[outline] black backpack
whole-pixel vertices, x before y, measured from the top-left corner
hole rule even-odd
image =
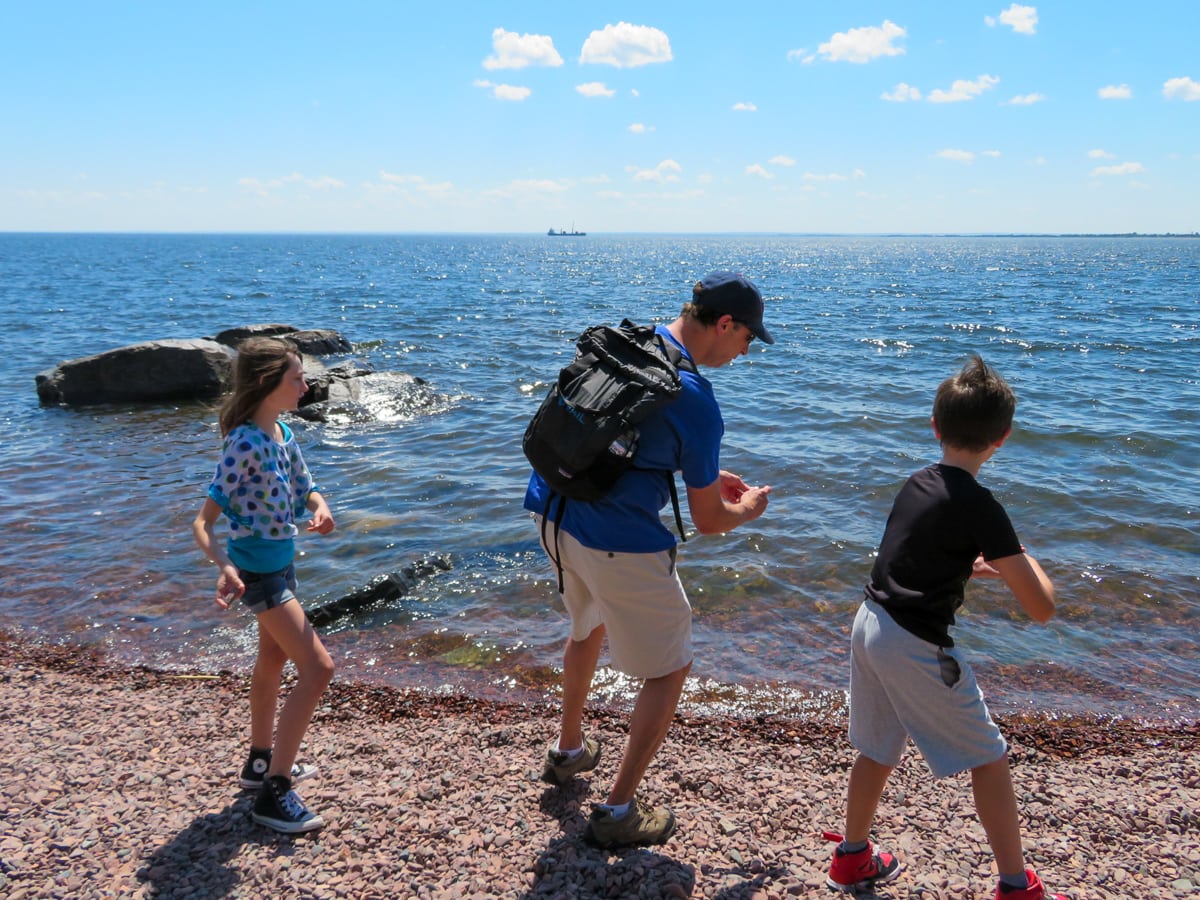
[[[691,360],[649,325],[639,326],[625,319],[619,327],[593,326],[578,336],[574,361],[564,367],[527,427],[521,444],[527,459],[550,488],[542,521],[554,520],[556,548],[558,527],[566,499],[593,501],[605,496],[622,474],[632,468],[639,441],[638,424],[677,398],[682,390],[679,370],[697,371]],[[666,470],[676,522],[682,539],[686,541],[673,473]],[[560,499],[556,516],[550,516],[550,505],[556,497]]]

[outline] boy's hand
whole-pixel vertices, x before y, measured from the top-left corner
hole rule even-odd
[[[973,562],[972,573],[972,577],[1000,577],[998,570],[985,560],[981,553]]]

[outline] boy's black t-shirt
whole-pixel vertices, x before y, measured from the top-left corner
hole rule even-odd
[[[865,595],[883,606],[898,624],[921,639],[945,648],[954,645],[947,629],[954,624],[954,613],[963,602],[964,587],[972,572],[973,562],[981,552],[987,561],[1015,555],[1023,551],[1007,513],[998,501],[965,470],[937,463],[912,474],[898,494],[889,517]]]

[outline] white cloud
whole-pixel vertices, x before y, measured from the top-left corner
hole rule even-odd
[[[606,25],[602,31],[593,31],[584,42],[579,63],[606,64],[621,68],[630,68],[648,64],[668,62],[673,58],[668,37],[665,33],[656,28],[620,22],[616,25]]]
[[[786,57],[789,62],[797,61],[803,64],[811,64],[815,59],[815,54],[811,53],[807,48],[792,49],[787,52]]]
[[[952,161],[967,163],[973,163],[975,156],[974,152],[957,149],[946,149],[940,151],[936,154],[938,157]]]
[[[576,86],[575,90],[582,95],[586,97],[610,97],[615,96],[616,91],[608,88],[603,82],[591,82],[582,84]]]
[[[682,167],[673,160],[667,159],[660,162],[654,169],[639,169],[634,166],[626,167],[626,171],[632,173],[635,181],[674,182],[679,181],[678,173],[682,171]]]
[[[973,81],[961,80],[954,81],[952,86],[947,92],[937,88],[928,95],[929,102],[939,103],[958,102],[971,100],[997,85],[1001,81],[998,77],[985,74]]]
[[[1135,162],[1129,162],[1111,166],[1102,166],[1093,169],[1090,174],[1093,176],[1116,176],[1136,174],[1146,171],[1141,163]]]
[[[746,166],[745,174],[757,176],[767,180],[773,179],[774,175],[767,170],[760,164],[754,164]]]
[[[524,198],[538,198],[562,193],[570,188],[567,184],[550,179],[517,179],[499,187],[489,189],[481,193],[484,197],[494,200],[518,200]]]
[[[523,195],[540,195],[560,193],[568,189],[565,184],[549,179],[519,179],[511,182],[505,187],[499,190],[508,196]]]
[[[1098,96],[1102,99],[1130,99],[1132,96],[1132,90],[1126,83],[1118,86],[1111,85],[1103,87],[1098,90]]]
[[[1200,83],[1188,77],[1178,77],[1167,80],[1163,86],[1163,96],[1168,99],[1180,99],[1186,101],[1200,101]]]
[[[285,176],[269,179],[265,181],[255,178],[248,177],[239,179],[238,184],[252,193],[265,197],[272,191],[278,190],[293,184],[299,184],[313,190],[331,190],[345,188],[345,182],[330,176],[322,176],[315,178],[306,177],[298,173],[293,173]]]
[[[892,91],[881,94],[881,99],[892,102],[898,102],[919,101],[921,98],[921,93],[919,89],[902,82],[897,84]]]
[[[1002,155],[1000,151],[996,150],[985,150],[987,151],[982,151],[981,155],[986,156],[990,158],[998,158]]]
[[[452,192],[455,188],[451,182],[428,182],[423,176],[406,174],[390,173],[385,170],[381,170],[379,175],[382,186],[370,184],[366,185],[369,189],[391,192],[399,192],[410,188],[424,194],[443,196]]]
[[[885,20],[880,27],[871,26],[851,29],[845,32],[837,32],[826,42],[819,45],[817,52],[831,62],[843,61],[857,63],[865,63],[877,57],[902,55],[906,52],[904,48],[894,46],[893,41],[906,36],[906,30],[889,20]]]
[[[1015,32],[1032,35],[1036,33],[1036,27],[1038,23],[1038,16],[1036,8],[1031,6],[1025,6],[1013,3],[1008,9],[1000,13],[998,20],[990,16],[985,16],[985,23],[992,27],[1001,23],[1010,26]]]
[[[1022,106],[1033,105],[1046,99],[1044,95],[1037,93],[1032,93],[1024,95],[1017,95],[1008,100],[1006,105],[1015,105]]]
[[[635,134],[645,134],[654,131],[653,126],[648,126],[642,123],[634,123],[628,126],[628,131]]]
[[[483,61],[483,67],[488,70],[505,69],[520,69],[531,65],[550,66],[563,66],[563,59],[554,48],[552,38],[546,35],[518,34],[497,26],[492,35],[494,54]]]
[[[532,92],[530,88],[505,84],[495,84],[483,79],[474,80],[474,86],[491,90],[493,95],[497,99],[509,101],[522,101],[528,98]]]
[[[754,103],[738,102],[733,105],[732,109],[735,111],[747,111],[752,112],[757,111],[757,107]]]
[[[1087,152],[1088,157],[1094,159],[1109,159],[1114,158],[1115,155],[1102,149],[1093,149]]]
[[[849,180],[847,176],[835,173],[821,174],[807,172],[802,176],[804,181],[811,182],[843,182]]]
[[[773,157],[768,162],[773,165],[787,167],[791,167],[796,164],[796,160],[785,155],[780,154]]]

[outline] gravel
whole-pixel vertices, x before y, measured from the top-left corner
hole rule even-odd
[[[589,847],[581,838],[590,802],[603,799],[624,743],[625,710],[596,710],[587,725],[605,746],[599,769],[562,790],[539,782],[541,756],[557,725],[554,707],[498,703],[334,682],[309,730],[301,758],[321,769],[300,791],[329,824],[314,834],[288,837],[255,825],[249,818],[251,794],[236,787],[245,748],[248,680],[241,674],[174,673],[115,667],[85,648],[28,644],[0,634],[0,898],[409,898],[451,900],[494,898],[703,898],[754,900],[836,896],[823,885],[831,849],[820,832],[838,829],[851,759],[843,722],[678,716],[641,790],[644,798],[672,806],[681,824],[665,846],[610,852]],[[1146,897],[1200,899],[1200,726],[1116,720],[1001,718],[1010,743],[1028,859],[1050,887],[1077,899]],[[878,898],[991,898],[995,876],[965,774],[934,783],[919,756],[910,752],[893,777],[876,819],[875,841],[898,855],[906,868],[897,881],[878,890]]]

